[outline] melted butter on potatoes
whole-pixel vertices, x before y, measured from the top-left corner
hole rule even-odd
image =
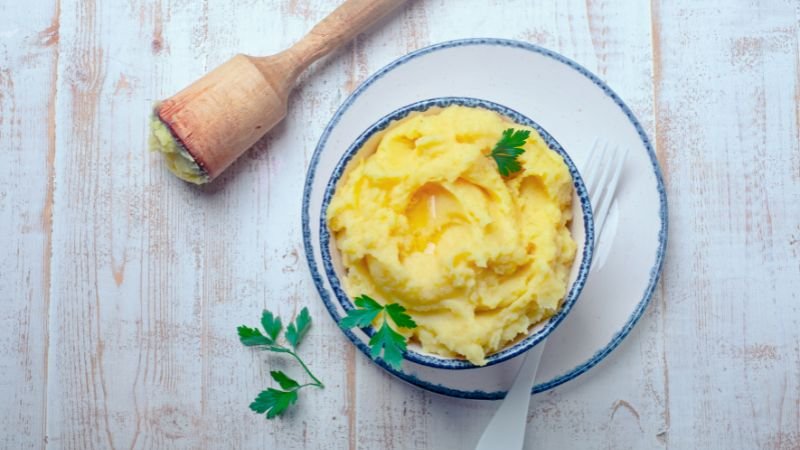
[[[485,358],[527,332],[531,326],[554,315],[566,293],[568,275],[577,249],[567,226],[571,219],[572,179],[563,159],[546,145],[536,131],[532,130],[519,159],[523,170],[507,178],[500,176],[496,163],[488,156],[506,128],[526,129],[489,110],[452,106],[398,121],[380,136],[374,137],[351,163],[338,185],[327,212],[328,224],[347,270],[344,287],[351,297],[366,294],[383,303],[397,302],[405,307],[419,326],[413,330],[399,330],[420,343],[425,351],[448,357],[463,357],[478,365],[485,364]]]

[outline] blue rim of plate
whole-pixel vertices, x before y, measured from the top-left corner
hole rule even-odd
[[[474,45],[488,45],[518,48],[545,56],[566,65],[585,77],[602,90],[624,113],[636,130],[648,154],[656,179],[659,196],[661,225],[658,235],[659,243],[655,263],[651,269],[649,282],[640,301],[625,325],[615,334],[611,341],[585,362],[565,373],[547,382],[536,385],[532,388],[532,394],[546,391],[582,375],[608,356],[630,332],[641,317],[653,294],[661,272],[667,243],[668,227],[668,214],[666,192],[661,170],[649,139],[641,125],[631,110],[611,88],[585,67],[562,55],[531,43],[499,38],[472,38],[442,42],[414,51],[395,60],[370,76],[351,93],[335,113],[323,132],[312,156],[305,180],[302,204],[302,231],[306,258],[312,278],[319,293],[329,312],[331,299],[322,284],[321,276],[314,260],[310,229],[309,206],[312,184],[321,153],[333,129],[338,123],[342,115],[367,87],[396,67],[416,58],[441,49]],[[421,380],[415,376],[391,369],[382,359],[375,359],[375,364],[404,381],[435,393],[460,398],[490,400],[503,399],[506,393],[502,391],[485,392],[480,390],[470,391],[455,389]],[[368,354],[368,346],[352,336],[352,330],[343,330],[363,353]],[[337,324],[340,318],[331,314]]]
[[[576,166],[561,145],[546,131],[538,123],[517,111],[495,102],[471,97],[438,97],[423,100],[401,107],[384,116],[366,130],[349,146],[336,165],[326,186],[321,207],[319,227],[322,261],[328,281],[335,295],[345,312],[354,309],[353,303],[344,290],[333,266],[330,245],[331,241],[325,213],[340,179],[350,161],[367,141],[376,133],[384,130],[392,123],[407,117],[412,113],[426,111],[433,107],[443,108],[454,105],[491,110],[509,119],[515,123],[535,129],[548,147],[560,155],[568,167],[581,208],[585,232],[583,251],[578,274],[569,291],[562,301],[557,313],[547,320],[544,326],[512,345],[487,357],[485,366],[478,366],[462,359],[439,357],[408,350],[403,355],[404,360],[439,369],[453,370],[472,369],[487,367],[508,360],[529,350],[543,340],[561,323],[578,299],[587,279],[593,254],[594,232],[593,220],[589,197],[584,183]],[[374,330],[370,327],[361,329],[368,337],[372,337]],[[334,309],[331,314],[336,314]]]

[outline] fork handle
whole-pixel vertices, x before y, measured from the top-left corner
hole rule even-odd
[[[537,371],[546,342],[545,339],[528,352],[513,384],[502,403],[490,421],[478,443],[476,450],[513,449],[522,449],[524,442],[528,410],[531,397],[531,391],[534,384]]]

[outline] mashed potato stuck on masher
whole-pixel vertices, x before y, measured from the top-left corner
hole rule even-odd
[[[566,293],[568,278],[577,247],[568,227],[572,214],[573,181],[561,156],[550,149],[535,130],[514,123],[491,110],[453,106],[405,118],[368,143],[362,153],[352,160],[339,183],[327,211],[327,221],[347,272],[343,285],[350,297],[366,294],[382,303],[400,303],[419,325],[412,330],[398,330],[420,344],[424,351],[446,357],[464,358],[477,365],[486,364],[486,356],[500,350],[538,323],[554,315]],[[523,169],[507,178],[500,175],[496,162],[489,155],[505,129],[512,128],[532,131],[518,160]]]

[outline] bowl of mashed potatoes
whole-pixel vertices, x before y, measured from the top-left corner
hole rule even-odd
[[[420,101],[389,113],[362,133],[339,160],[325,189],[320,226],[320,243],[325,271],[337,301],[345,311],[354,309],[352,299],[365,294],[381,303],[399,303],[418,325],[412,329],[397,329],[409,339],[405,360],[442,369],[465,369],[492,365],[523,353],[542,341],[567,315],[577,299],[588,275],[594,239],[591,209],[585,185],[571,159],[554,138],[532,120],[507,107],[480,98],[446,97]],[[530,132],[517,157],[518,170],[503,174],[499,162],[491,153],[508,129]]]

